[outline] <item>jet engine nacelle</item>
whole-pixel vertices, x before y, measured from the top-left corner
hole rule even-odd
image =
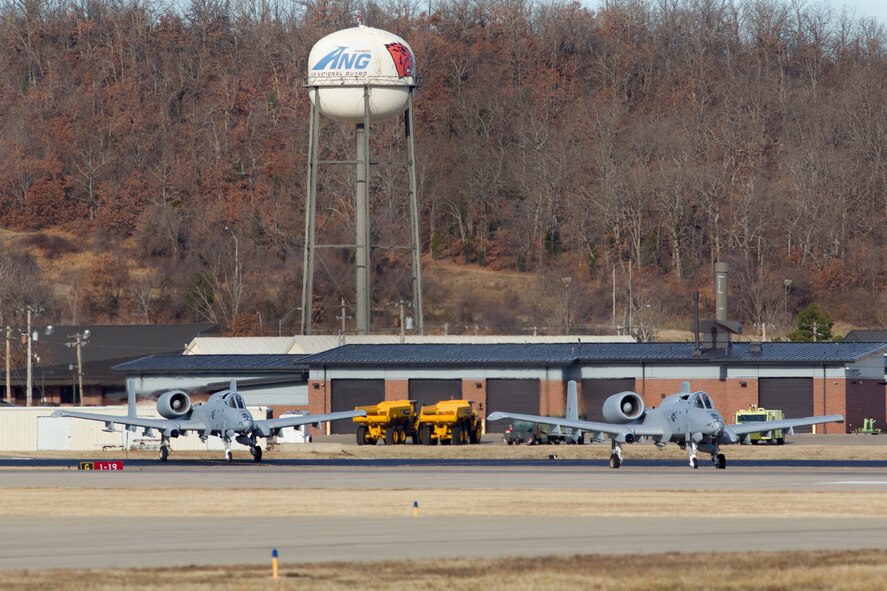
[[[167,419],[174,419],[181,418],[191,412],[192,406],[190,399],[187,393],[181,390],[174,390],[165,393],[158,398],[157,403],[157,410],[160,415]]]
[[[602,413],[605,420],[610,423],[626,423],[638,419],[643,415],[644,409],[644,403],[642,399],[637,393],[626,391],[608,397],[603,404]]]

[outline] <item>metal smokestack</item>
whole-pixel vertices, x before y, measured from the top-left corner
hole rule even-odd
[[[727,287],[728,263],[715,262],[716,288],[716,320],[723,322],[727,322],[728,314],[727,306],[728,304]]]

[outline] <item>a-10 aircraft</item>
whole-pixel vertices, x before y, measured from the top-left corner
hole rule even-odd
[[[245,405],[242,397],[236,392],[236,382],[232,381],[229,389],[214,393],[206,403],[192,404],[189,395],[181,390],[172,390],[161,395],[157,401],[157,411],[164,419],[96,414],[77,411],[59,410],[53,413],[53,417],[69,417],[106,422],[104,431],[115,432],[114,424],[120,424],[132,432],[142,427],[144,436],[152,437],[155,429],[161,434],[160,461],[166,461],[170,452],[170,440],[195,430],[204,443],[209,436],[218,436],[225,442],[225,458],[230,463],[233,458],[231,447],[232,439],[248,447],[255,463],[262,460],[262,449],[257,442],[258,437],[266,438],[278,435],[283,428],[312,424],[318,425],[322,422],[365,416],[365,411],[347,411],[319,414],[309,414],[284,418],[255,420]]]
[[[629,391],[614,394],[605,400],[602,411],[606,422],[597,422],[501,412],[493,412],[486,419],[492,421],[507,418],[582,430],[591,433],[593,440],[602,441],[605,434],[611,438],[610,468],[619,468],[623,461],[621,443],[633,443],[649,437],[660,449],[670,441],[689,451],[690,467],[698,469],[697,452],[709,453],[716,469],[726,468],[726,458],[720,451],[720,445],[742,443],[753,433],[761,433],[782,429],[793,435],[793,428],[819,424],[845,421],[842,415],[832,415],[743,424],[727,425],[705,392],[691,392],[689,382],[684,382],[679,393],[665,398],[658,408],[645,409],[643,400],[639,394]]]

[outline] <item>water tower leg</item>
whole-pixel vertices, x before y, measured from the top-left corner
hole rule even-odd
[[[416,167],[414,137],[412,133],[413,127],[412,88],[410,88],[408,107],[404,114],[405,138],[407,143],[409,187],[409,204],[411,231],[412,279],[413,302],[416,318],[416,330],[419,335],[424,335],[424,324],[422,300],[421,259],[421,248],[417,194]]]
[[[318,95],[311,108],[309,127],[309,137],[307,187],[307,192],[305,212],[305,244],[301,309],[301,334],[307,335],[312,333],[313,276],[314,272],[315,240],[316,193],[317,183],[318,147],[319,103],[320,99]],[[318,92],[316,87],[309,90],[309,92]]]
[[[355,316],[356,334],[361,335],[369,334],[370,326],[370,283],[369,264],[370,260],[368,182],[369,172],[369,87],[364,87],[364,123],[356,125],[356,192],[355,229],[356,233],[355,248],[355,259],[356,273],[355,277],[356,305]]]

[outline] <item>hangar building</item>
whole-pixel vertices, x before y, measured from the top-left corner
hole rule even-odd
[[[734,343],[723,349],[698,350],[694,343],[579,343],[567,344],[485,344],[347,345],[301,359],[308,368],[308,407],[311,412],[340,411],[385,400],[409,398],[424,404],[447,398],[462,398],[473,401],[484,417],[495,410],[551,415],[563,414],[567,380],[578,380],[580,396],[580,413],[590,420],[599,420],[602,400],[614,393],[630,389],[641,394],[648,406],[656,406],[663,397],[678,391],[682,381],[689,380],[694,390],[706,390],[727,420],[737,411],[752,405],[783,410],[788,418],[839,413],[848,417],[845,424],[820,427],[820,432],[841,433],[859,427],[866,416],[885,421],[884,355],[887,343]],[[340,422],[332,425],[333,432],[351,432],[354,426]],[[506,426],[502,422],[488,424],[487,431],[501,431]]]

